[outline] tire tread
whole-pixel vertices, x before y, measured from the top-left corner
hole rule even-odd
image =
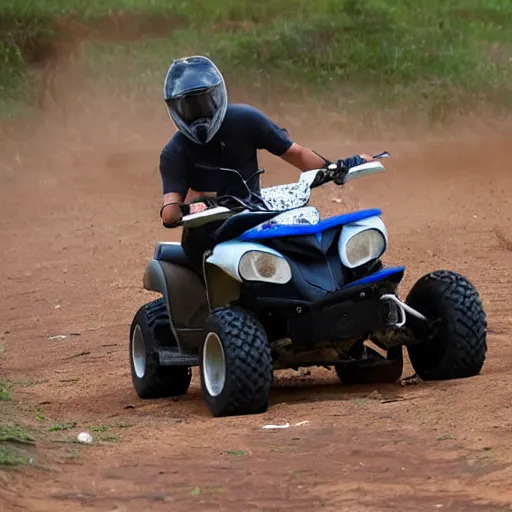
[[[172,337],[166,303],[163,297],[141,306],[135,316],[130,329],[130,360],[133,385],[139,397],[143,399],[152,399],[185,395],[190,385],[192,374],[190,367],[186,366],[160,366],[156,348],[158,341],[154,336],[157,326],[163,327],[167,326],[169,330],[169,336]],[[146,373],[142,379],[138,378],[135,374],[131,354],[131,338],[136,324],[140,325],[146,346]]]
[[[219,308],[213,311],[206,324],[206,332],[213,331],[220,335],[224,348],[227,375],[225,389],[221,394],[222,398],[209,396],[203,384],[203,392],[207,402],[214,416],[222,416],[261,413],[268,409],[268,398],[272,380],[272,366],[271,355],[264,328],[255,316],[240,308]]]
[[[472,284],[463,275],[450,271],[440,270],[422,277],[415,285],[409,294],[407,301],[413,307],[428,295],[429,299],[438,301],[440,310],[445,312],[443,319],[444,334],[446,338],[446,349],[437,366],[430,368],[423,368],[421,359],[423,343],[432,343],[433,340],[426,341],[419,345],[409,347],[408,349],[414,369],[423,380],[444,380],[471,377],[480,373],[486,358],[487,346],[486,338],[487,330],[487,318],[479,294]]]

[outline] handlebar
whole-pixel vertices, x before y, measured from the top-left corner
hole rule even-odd
[[[223,207],[235,213],[246,210],[253,211],[271,211],[265,203],[262,197],[258,196],[257,194],[251,193],[248,197],[242,198],[227,194],[213,198],[209,197],[200,199],[196,202],[204,203],[207,207],[207,209],[219,207]],[[190,214],[190,208],[191,204],[185,203],[175,203],[180,209],[184,216]]]
[[[204,203],[208,209],[223,207],[233,213],[238,213],[242,211],[259,212],[257,211],[266,212],[272,211],[266,204],[263,198],[251,191],[247,183],[251,178],[264,172],[264,169],[259,169],[255,172],[246,180],[241,176],[239,172],[233,169],[212,166],[205,164],[196,164],[196,168],[212,171],[221,171],[235,177],[243,193],[237,196],[231,194],[227,194],[213,198],[209,197],[199,199],[198,202]],[[337,185],[343,185],[350,169],[332,163],[325,168],[315,169],[307,172],[311,177],[315,176],[309,184],[309,188],[316,188],[333,180]],[[184,203],[176,203],[180,208],[183,216],[190,216],[190,204]],[[385,158],[391,155],[386,151],[381,152],[371,157],[375,160]],[[311,178],[306,178],[306,182],[309,182]],[[182,225],[180,221],[177,225]]]
[[[346,177],[350,169],[345,167],[340,167],[338,164],[332,163],[326,167],[328,168],[324,168],[313,170],[317,173],[315,178],[311,184],[311,188],[315,188],[331,181],[333,181],[338,185],[343,185]],[[385,151],[372,156],[373,160],[385,158],[390,156],[389,152]]]

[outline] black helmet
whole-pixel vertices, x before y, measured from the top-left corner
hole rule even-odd
[[[194,142],[202,144],[209,142],[219,129],[225,117],[228,102],[226,86],[223,78],[219,70],[211,60],[203,56],[192,56],[179,59],[173,61],[167,73],[164,84],[164,97],[168,112],[177,129],[181,131]]]

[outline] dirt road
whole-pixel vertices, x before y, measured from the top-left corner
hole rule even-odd
[[[178,236],[159,226],[160,183],[157,171],[158,151],[169,135],[165,118],[150,138],[144,125],[122,132],[124,145],[111,146],[111,138],[92,137],[77,146],[61,132],[40,128],[11,144],[0,165],[0,236],[2,251],[0,302],[0,378],[11,382],[14,402],[0,402],[0,415],[26,426],[38,443],[29,449],[32,465],[0,472],[0,511],[204,511],[300,510],[353,511],[512,511],[512,344],[511,340],[512,182],[508,153],[511,130],[477,135],[454,134],[453,139],[395,140],[389,135],[351,147],[348,137],[339,148],[331,136],[300,139],[335,158],[356,151],[391,151],[388,172],[337,190],[333,185],[315,193],[314,200],[325,216],[347,208],[382,207],[392,244],[385,261],[406,264],[408,269],[401,291],[403,296],[418,277],[432,269],[447,268],[463,272],[479,288],[489,317],[488,357],[480,377],[459,381],[386,386],[341,387],[332,371],[314,370],[310,376],[291,372],[279,374],[267,414],[242,418],[212,419],[202,403],[196,373],[190,392],[184,400],[141,401],[136,397],[130,381],[127,347],[129,325],[137,307],[155,296],[141,290],[142,273],[156,241]],[[276,174],[265,178],[267,183],[283,182],[294,174],[273,158],[264,157],[265,167],[276,166]],[[96,440],[90,447],[70,442],[82,431],[90,431]],[[289,421],[290,429],[268,432],[261,425]],[[298,126],[288,119],[291,133],[298,133]]]

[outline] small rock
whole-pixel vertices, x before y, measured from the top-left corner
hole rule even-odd
[[[78,442],[85,444],[90,444],[93,442],[93,438],[92,437],[89,433],[85,432],[81,432],[77,437]]]

